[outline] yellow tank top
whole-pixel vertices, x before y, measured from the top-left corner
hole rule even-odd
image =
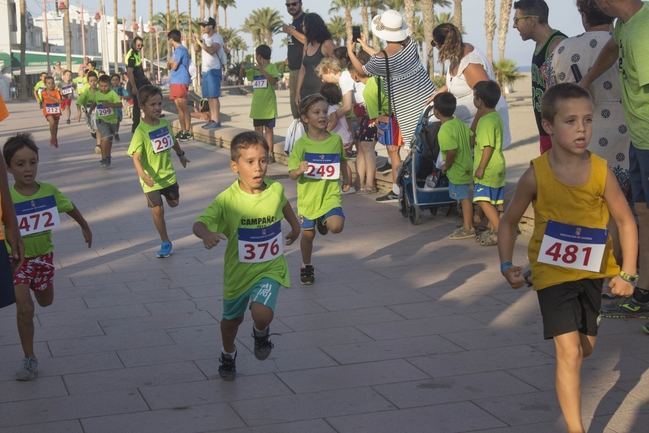
[[[590,153],[590,176],[585,184],[578,186],[570,186],[562,183],[556,179],[549,163],[548,151],[532,161],[537,186],[536,197],[533,203],[535,219],[534,230],[528,246],[528,256],[531,266],[533,286],[538,290],[562,283],[584,279],[596,279],[615,276],[621,271],[612,253],[612,242],[609,234],[606,238],[606,244],[599,272],[571,268],[538,262],[541,246],[549,221],[575,226],[576,234],[588,228],[599,229],[606,229],[609,221],[609,212],[604,196],[604,192],[608,170],[606,160]],[[565,245],[560,249],[552,249],[549,254],[565,254]]]

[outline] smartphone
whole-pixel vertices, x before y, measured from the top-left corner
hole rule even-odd
[[[352,42],[357,42],[361,35],[361,27],[359,26],[352,26]]]
[[[582,79],[583,78],[581,73],[577,64],[572,64],[571,66],[571,70],[572,72],[576,83],[579,83]]]

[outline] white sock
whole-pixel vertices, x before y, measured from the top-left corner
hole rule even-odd
[[[227,352],[223,347],[222,350],[222,354],[226,355],[232,358],[234,358],[235,357],[237,352],[236,347],[234,351],[234,352],[231,353]]]
[[[253,331],[256,337],[257,336],[264,336],[268,334],[269,327],[267,327],[263,330],[258,330],[253,324]]]
[[[400,193],[400,188],[397,184],[393,184],[392,187],[392,192],[397,195],[401,194]]]

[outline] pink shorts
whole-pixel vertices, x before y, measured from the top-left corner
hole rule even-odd
[[[185,98],[187,96],[188,92],[188,85],[182,84],[170,84],[169,87],[169,98],[172,100]]]
[[[48,254],[25,259],[14,275],[14,286],[27,285],[32,291],[43,291],[53,288],[54,271],[53,258],[53,252]]]
[[[66,98],[68,99],[63,99],[61,102],[61,110],[63,110],[70,107],[71,105],[72,99],[70,98]]]

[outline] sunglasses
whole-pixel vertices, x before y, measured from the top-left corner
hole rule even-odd
[[[524,16],[514,17],[513,20],[513,24],[516,25],[517,25],[519,20],[530,18],[538,18],[538,16],[536,15],[522,15]]]
[[[285,3],[286,7],[294,7],[301,3],[299,2],[293,2],[289,3]]]

